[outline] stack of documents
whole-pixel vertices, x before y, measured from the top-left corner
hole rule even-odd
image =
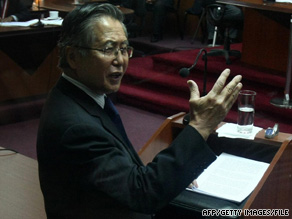
[[[292,3],[292,0],[276,0],[275,2],[289,3]]]
[[[232,201],[239,203],[249,196],[258,184],[265,172],[269,166],[269,164],[228,154],[222,153],[197,179],[198,188],[193,187],[192,189],[187,188],[187,190],[204,194]]]
[[[31,25],[35,24],[40,20],[36,19],[33,19],[33,20],[22,22],[0,22],[0,26],[11,27],[21,26],[22,27],[29,27]],[[55,20],[42,19],[41,22],[45,25],[52,25],[61,26],[63,21],[64,20],[60,18]]]

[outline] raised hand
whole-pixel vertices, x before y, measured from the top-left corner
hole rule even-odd
[[[225,69],[221,74],[214,85],[212,89],[206,96],[200,97],[199,90],[197,84],[193,81],[189,79],[188,83],[190,91],[190,98],[189,102],[190,106],[190,120],[189,125],[193,126],[201,134],[204,139],[207,139],[210,134],[225,117],[236,100],[239,92],[242,88],[242,84],[240,82],[243,77],[239,75],[235,76],[225,87],[226,80],[230,74],[230,69]]]

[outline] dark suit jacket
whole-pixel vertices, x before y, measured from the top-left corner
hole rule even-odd
[[[127,145],[106,113],[88,95],[62,77],[50,93],[42,113],[37,140],[37,147],[41,188],[44,195],[46,211],[49,218],[149,218],[149,214],[153,213],[164,206],[186,188],[190,182],[194,179],[215,159],[215,155],[209,148],[199,133],[192,126],[187,126],[170,146],[170,147],[158,154],[152,162],[145,167],[131,145]],[[134,213],[140,212],[145,214]]]
[[[26,21],[30,19],[31,17],[30,13],[27,7],[23,4],[21,0],[9,0],[9,4],[7,9],[7,13],[6,17],[13,15],[15,15],[18,19],[20,21]]]

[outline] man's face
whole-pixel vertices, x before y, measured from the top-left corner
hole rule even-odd
[[[89,50],[87,55],[83,57],[78,53],[74,52],[74,56],[75,58],[73,67],[74,74],[74,78],[76,79],[97,93],[101,94],[106,93],[106,94],[118,91],[121,83],[122,78],[127,68],[129,59],[127,55],[123,55],[121,51],[114,55],[109,56],[102,51],[93,50]],[[94,24],[94,33],[96,39],[91,48],[101,49],[110,48],[115,48],[114,52],[115,51],[120,48],[124,48],[128,45],[128,41],[123,28],[120,22],[108,17],[104,17],[101,21]]]

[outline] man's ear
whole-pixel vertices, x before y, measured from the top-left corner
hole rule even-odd
[[[69,46],[67,46],[66,51],[66,59],[68,64],[70,65],[71,69],[76,69],[77,65],[76,61],[77,59],[76,54],[77,56],[77,53],[76,48]]]

